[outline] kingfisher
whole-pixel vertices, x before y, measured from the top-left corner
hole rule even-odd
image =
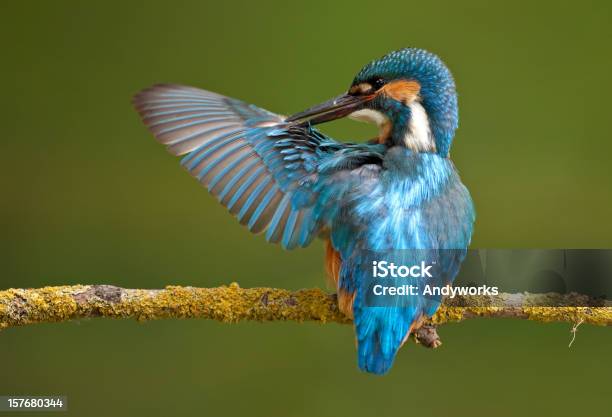
[[[148,129],[174,156],[184,155],[180,163],[243,224],[252,232],[265,234],[266,239],[287,249],[308,246],[315,237],[325,240],[325,266],[331,282],[337,292],[338,308],[354,322],[359,369],[370,373],[385,374],[391,368],[399,348],[439,307],[442,299],[416,294],[403,303],[371,304],[367,290],[371,282],[369,262],[402,253],[401,258],[417,262],[425,250],[429,261],[436,264],[442,281],[450,285],[457,274],[471,240],[475,213],[469,192],[462,183],[449,154],[458,123],[458,107],[455,83],[449,70],[439,57],[423,49],[405,48],[390,53],[365,65],[356,75],[346,92],[330,100],[288,117],[273,113],[242,101],[197,88],[170,84],[155,85],[136,94],[132,102]],[[364,143],[348,143],[335,140],[316,129],[316,125],[344,117],[374,123],[378,128],[377,137]]]

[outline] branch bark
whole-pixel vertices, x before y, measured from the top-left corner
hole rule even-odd
[[[107,285],[46,287],[35,289],[11,289],[0,291],[0,329],[38,323],[62,322],[74,319],[94,317],[117,318],[134,318],[140,321],[168,318],[202,318],[228,322],[236,322],[245,320],[262,321],[288,320],[301,322],[305,321],[347,323],[352,322],[338,310],[336,296],[319,289],[309,289],[294,291],[270,288],[256,288],[244,289],[234,284],[213,288],[204,288],[169,286],[163,289],[128,289]],[[612,307],[609,302],[576,294],[501,294],[497,296],[472,296],[447,299],[432,319],[425,324],[436,325],[478,317],[506,317],[533,320],[543,322],[558,322],[583,323],[608,326],[612,324]],[[542,307],[542,305],[553,305],[562,307]]]

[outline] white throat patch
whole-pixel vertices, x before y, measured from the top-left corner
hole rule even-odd
[[[375,110],[367,109],[361,109],[350,114],[349,117],[351,119],[366,122],[375,123],[379,128],[384,126],[389,122],[388,118],[383,114]]]
[[[404,137],[404,143],[406,147],[416,152],[436,152],[435,141],[430,126],[428,116],[422,104],[418,101],[414,101],[408,104],[411,111],[411,117],[408,128],[408,131]],[[390,132],[390,121],[384,114],[378,111],[370,109],[364,109],[353,112],[349,116],[350,119],[377,124],[379,131],[379,138],[385,139]]]
[[[375,110],[369,109],[361,109],[350,114],[348,118],[355,120],[365,122],[373,123],[377,125],[379,129],[379,139],[385,139],[389,132],[390,124],[389,119],[382,113]]]
[[[409,106],[411,113],[411,117],[408,128],[408,131],[404,137],[405,146],[415,151],[436,152],[435,141],[430,126],[427,114],[421,103],[417,101],[413,101]]]

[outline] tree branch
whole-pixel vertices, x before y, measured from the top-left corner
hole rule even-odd
[[[270,288],[258,288],[244,289],[235,284],[214,288],[204,288],[169,286],[164,289],[126,289],[108,285],[47,287],[36,289],[10,289],[0,292],[0,329],[37,323],[60,322],[75,319],[94,317],[119,318],[134,318],[140,321],[167,318],[204,318],[227,322],[236,322],[244,320],[265,321],[284,320],[347,323],[352,322],[338,310],[336,296],[319,289],[310,289],[295,291]],[[524,294],[501,294],[497,296],[472,296],[447,299],[427,325],[437,325],[477,317],[507,317],[549,322],[554,321],[576,323],[580,322],[597,325],[612,325],[612,307],[609,302],[576,294]],[[435,332],[426,328],[422,333],[424,344],[437,345]],[[554,305],[563,307],[542,307],[542,305]],[[590,307],[571,307],[578,305]]]

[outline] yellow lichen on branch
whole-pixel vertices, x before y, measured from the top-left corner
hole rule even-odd
[[[0,328],[18,326],[36,323],[56,322],[89,317],[124,318],[134,318],[138,320],[149,320],[167,318],[204,318],[227,322],[235,322],[243,320],[268,321],[279,320],[333,322],[350,322],[339,311],[336,306],[335,297],[317,289],[290,291],[281,289],[263,288],[242,289],[236,283],[231,285],[214,288],[204,288],[169,286],[164,289],[126,289],[108,285],[47,287],[36,289],[11,289],[0,292]]]
[[[47,287],[36,289],[11,289],[0,291],[0,329],[37,323],[59,322],[90,317],[121,318],[134,318],[138,320],[148,320],[168,318],[201,318],[229,322],[248,320],[259,321],[306,321],[348,323],[352,322],[338,310],[336,296],[319,289],[310,289],[294,291],[270,288],[256,288],[244,289],[235,284],[213,288],[204,288],[169,286],[163,289],[126,289],[108,285]],[[574,323],[581,322],[598,325],[612,325],[612,307],[604,303],[585,304],[591,299],[580,299],[581,295],[537,294],[501,294],[494,297],[481,296],[461,297],[446,301],[431,320],[432,324],[442,324],[477,317],[512,317],[547,322],[558,321]],[[590,307],[539,307],[538,305],[570,305],[571,301],[577,305],[595,305]]]

